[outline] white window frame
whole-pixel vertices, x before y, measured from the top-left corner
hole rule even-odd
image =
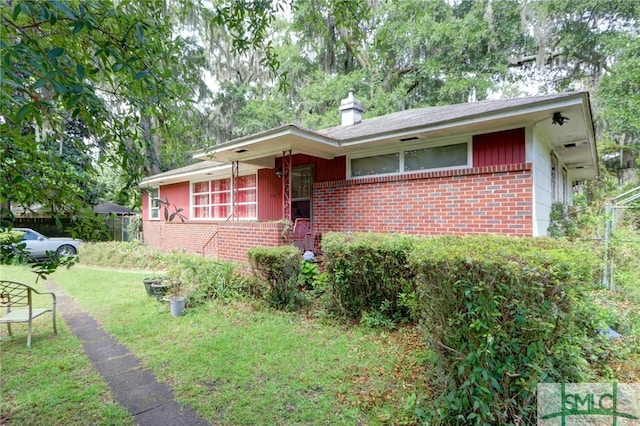
[[[160,220],[160,204],[161,206],[160,199],[160,187],[154,187],[150,189],[148,195],[149,219],[150,220]],[[154,192],[156,193],[154,197]]]
[[[361,153],[347,156],[347,179],[353,179],[353,180],[384,176],[400,176],[408,174],[449,170],[453,170],[472,167],[473,157],[472,136],[435,141],[421,141],[408,145],[395,146],[395,147]],[[406,151],[421,150],[419,149],[434,148],[467,143],[467,164],[447,167],[432,168],[412,171],[405,171],[405,163],[404,156]],[[353,176],[351,168],[351,159],[365,158],[394,153],[399,153],[399,173],[392,173],[376,174],[361,176]]]
[[[191,219],[195,221],[225,221],[233,215],[233,198],[235,193],[234,188],[235,183],[231,176],[223,176],[211,177],[207,179],[190,181],[190,195],[189,199],[190,207]],[[211,181],[230,179],[229,199],[229,203],[217,204],[211,204],[211,197],[207,205],[195,205],[194,200],[195,196],[206,194],[199,192],[194,192],[194,186],[199,183],[205,182],[209,182],[209,189],[207,193],[210,197],[212,194],[211,187]],[[252,217],[241,217],[237,219],[245,221],[257,220],[258,208],[258,178],[257,173],[246,173],[238,177],[254,176],[256,184],[255,187],[247,188],[238,188],[238,192],[254,189],[256,196],[254,202],[239,202],[238,205],[255,205],[255,211],[256,215]],[[214,218],[211,213],[214,206],[223,206],[221,205],[229,206],[229,216],[222,218]],[[208,213],[206,217],[196,217],[195,210],[200,207],[207,207]],[[223,191],[215,191],[219,192]]]
[[[560,168],[559,161],[557,155],[551,150],[550,157],[550,178],[551,194],[551,198],[553,203],[562,202],[559,198],[559,194]]]

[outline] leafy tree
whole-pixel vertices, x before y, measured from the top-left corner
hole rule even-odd
[[[201,48],[194,39],[183,36],[176,24],[194,10],[207,19],[210,26],[223,26],[234,35],[233,49],[238,51],[265,46],[265,65],[274,70],[277,64],[265,39],[266,29],[276,9],[271,1],[233,2],[209,8],[202,1],[172,0],[129,1],[9,1],[1,4],[2,31],[0,42],[0,175],[7,184],[0,185],[0,216],[10,216],[9,206],[13,202],[29,205],[49,200],[52,205],[65,206],[64,213],[79,213],[88,208],[87,188],[81,184],[101,166],[118,167],[127,178],[126,187],[133,186],[143,174],[160,170],[161,157],[170,158],[169,154],[186,152],[185,145],[172,143],[186,130],[185,121],[202,117],[192,104],[201,87],[199,70],[191,67],[197,60]],[[69,146],[68,127],[81,122],[85,129],[82,138],[71,138],[78,149],[83,142],[85,156],[53,155],[53,146]]]
[[[636,38],[619,44],[620,48],[618,60],[610,67],[610,72],[603,77],[597,93],[597,100],[600,107],[605,129],[605,135],[617,141],[616,155],[606,164],[619,172],[619,183],[623,184],[637,176],[624,177],[624,171],[630,169],[635,158],[636,163],[640,157],[640,117],[638,113],[640,109],[640,39],[637,35]]]

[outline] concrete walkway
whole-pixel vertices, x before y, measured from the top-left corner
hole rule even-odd
[[[110,335],[102,329],[99,323],[81,308],[79,304],[55,282],[48,280],[44,286],[56,294],[58,311],[69,327],[71,331],[83,344],[84,350],[96,370],[108,385],[116,401],[127,409],[133,417],[134,424],[141,426],[198,426],[211,425],[188,406],[182,407],[177,403],[171,390],[163,383],[158,382],[152,372],[144,368],[140,360]]]

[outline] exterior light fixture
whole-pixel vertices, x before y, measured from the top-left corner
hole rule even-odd
[[[567,121],[569,121],[569,118],[562,116],[560,112],[555,112],[553,115],[552,120],[552,124],[557,124],[561,126]]]
[[[283,172],[282,168],[278,168],[275,173],[278,178],[281,178],[283,174]]]

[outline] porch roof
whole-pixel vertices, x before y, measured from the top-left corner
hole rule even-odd
[[[491,100],[469,103],[412,109],[363,120],[353,125],[338,126],[316,131],[293,124],[289,124],[226,142],[195,153],[194,158],[228,164],[234,161],[257,167],[274,167],[276,158],[289,150],[294,154],[306,154],[326,159],[402,144],[414,139],[431,139],[457,135],[485,133],[520,127],[532,127],[537,137],[547,141],[551,148],[570,170],[575,180],[588,179],[597,176],[597,154],[588,92],[576,92],[500,100]],[[554,112],[570,119],[560,125],[551,123]]]

